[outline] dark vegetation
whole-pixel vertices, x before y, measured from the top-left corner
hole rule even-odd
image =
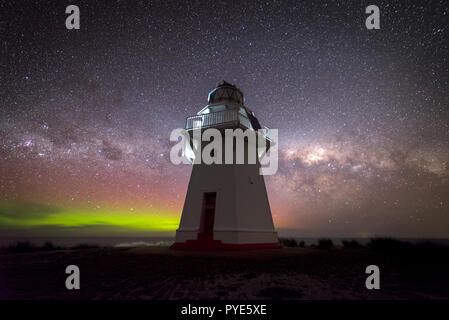
[[[287,247],[298,247],[298,242],[293,238],[279,238],[279,241],[282,246]]]
[[[323,250],[331,250],[333,248],[333,244],[332,240],[328,239],[319,239],[318,242],[317,248]]]
[[[414,243],[391,238],[383,238],[379,237],[377,238],[373,238],[365,245],[362,244],[355,240],[343,240],[342,245],[343,249],[363,249],[363,248],[378,252],[390,253],[409,254],[413,253],[423,255],[433,255],[437,253],[443,253],[449,251],[449,247],[446,245],[430,242],[418,242]],[[299,241],[292,238],[279,238],[280,244],[285,247],[306,247],[304,240]],[[317,244],[308,245],[309,247],[326,250],[331,250],[334,246],[333,240],[328,239],[319,239]]]
[[[279,241],[282,246],[287,247],[300,247],[304,248],[305,246],[305,241],[302,240],[298,242],[298,241],[293,238],[279,238]],[[328,239],[319,239],[318,241],[318,245],[314,245],[310,246],[313,247],[324,250],[331,250],[333,246],[333,244],[332,240]]]
[[[1,266],[0,279],[5,286],[0,286],[0,299],[249,299],[445,299],[449,299],[449,246],[430,243],[413,243],[387,238],[374,238],[365,245],[353,240],[346,240],[337,246],[327,238],[302,250],[305,241],[290,239],[279,239],[283,245],[294,247],[289,249],[235,252],[184,252],[171,250],[166,247],[142,248],[119,248],[82,245],[66,248],[47,243],[41,246],[35,246],[28,242],[21,242],[4,248],[0,255]],[[82,284],[85,289],[74,292],[65,288],[66,275],[64,271],[68,264],[79,263],[83,271]],[[379,266],[381,273],[381,290],[367,291],[365,285],[366,277],[365,268],[372,264]],[[37,284],[30,287],[30,283]]]
[[[353,249],[364,248],[364,246],[355,240],[343,240],[342,242],[344,250],[345,249]]]
[[[28,241],[20,241],[13,244],[8,245],[7,247],[2,249],[7,251],[11,253],[24,253],[44,251],[68,250],[88,249],[97,248],[99,247],[97,245],[87,244],[80,244],[72,246],[67,247],[63,247],[55,245],[51,242],[47,241],[41,246],[37,246]]]
[[[293,238],[279,238],[279,241],[282,246],[287,247],[300,247],[304,248],[305,247],[305,243],[303,240],[298,242],[298,241]]]

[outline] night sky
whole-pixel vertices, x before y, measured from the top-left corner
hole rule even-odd
[[[333,1],[121,1],[4,1],[0,4],[0,232],[4,235],[24,236],[173,235],[180,218],[191,169],[189,165],[174,166],[169,160],[170,132],[185,125],[185,117],[196,114],[207,102],[207,95],[222,79],[234,84],[245,93],[246,105],[254,111],[262,125],[279,129],[279,172],[265,177],[275,225],[280,235],[342,237],[386,236],[403,237],[449,237],[449,3],[445,1]],[[66,5],[78,4],[81,14],[81,30],[65,29]],[[367,30],[365,9],[370,3],[380,7],[380,30]]]

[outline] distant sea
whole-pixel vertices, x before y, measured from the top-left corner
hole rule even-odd
[[[0,247],[8,246],[10,244],[14,244],[21,241],[28,241],[35,245],[40,246],[49,241],[50,242],[55,245],[66,247],[82,244],[86,244],[102,246],[127,247],[146,246],[170,246],[174,241],[174,237],[0,237]],[[318,240],[324,238],[332,240],[335,245],[341,245],[343,240],[355,240],[364,245],[368,243],[371,238],[335,238],[319,237],[315,238],[311,237],[306,237],[302,238],[298,237],[288,237],[300,241],[304,241],[306,245],[317,244]],[[449,246],[449,239],[434,239],[404,238],[396,238],[396,239],[413,243],[428,242],[447,245]]]

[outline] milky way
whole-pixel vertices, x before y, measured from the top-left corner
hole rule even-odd
[[[275,224],[281,235],[314,236],[362,236],[383,235],[407,237],[449,237],[449,8],[446,1],[390,3],[376,0],[381,14],[381,30],[367,30],[365,8],[372,2],[356,1],[294,1],[44,1],[6,1],[1,4],[0,23],[1,38],[0,133],[0,227],[5,234],[129,234],[150,235],[162,232],[173,234],[179,220],[191,169],[188,165],[174,166],[169,159],[171,130],[185,126],[185,117],[196,114],[206,103],[207,93],[223,80],[233,83],[244,92],[246,105],[252,109],[262,124],[279,130],[279,170],[276,175],[265,177]],[[81,30],[67,30],[65,8],[71,4],[79,5],[81,15]]]

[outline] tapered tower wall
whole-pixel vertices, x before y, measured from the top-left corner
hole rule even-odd
[[[244,141],[243,145],[244,155],[244,164],[236,164],[236,143],[233,144],[233,164],[225,164],[226,153],[224,140],[226,140],[225,129],[238,129],[234,127],[221,128],[222,138],[222,164],[194,164],[192,171],[181,219],[180,226],[176,234],[176,242],[184,242],[188,240],[195,240],[200,230],[201,218],[203,207],[204,194],[210,192],[216,192],[216,200],[213,239],[220,240],[224,243],[234,244],[251,243],[270,243],[277,242],[277,235],[275,231],[264,179],[259,171],[260,167],[259,160],[255,154],[256,163],[250,164],[248,158],[248,141]],[[201,142],[202,150],[210,142]],[[252,150],[256,151],[255,145]]]

